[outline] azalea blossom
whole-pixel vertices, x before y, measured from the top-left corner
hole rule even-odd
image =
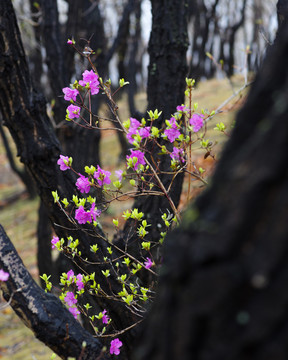
[[[0,281],[7,281],[9,277],[9,273],[6,272],[2,269],[0,269]]]
[[[148,257],[146,257],[146,260],[148,261],[144,262],[144,266],[146,269],[150,269],[151,268],[153,264],[152,260]]]
[[[94,95],[99,93],[99,83],[98,76],[93,70],[87,71],[89,70],[85,70],[83,74],[82,73],[83,79],[84,80],[80,80],[79,83],[81,86],[86,87],[87,83],[89,86],[91,91],[91,95]]]
[[[77,300],[74,295],[73,292],[67,292],[66,296],[64,298],[65,302],[69,305],[67,306],[72,306],[77,303]]]
[[[170,157],[174,160],[184,163],[185,162],[184,155],[184,150],[181,148],[173,147],[173,150],[171,154],[170,153]]]
[[[76,285],[78,289],[78,291],[79,291],[83,289],[84,289],[83,276],[82,274],[78,274],[76,277]]]
[[[112,340],[110,344],[110,354],[120,355],[118,354],[120,354],[120,350],[119,348],[123,345],[121,341],[117,338],[113,340]]]
[[[100,186],[104,185],[105,184],[109,185],[111,182],[110,175],[111,177],[111,172],[101,169],[99,165],[97,165],[97,171],[95,171],[93,176],[97,181]]]
[[[80,224],[86,224],[87,221],[91,221],[91,217],[90,213],[85,211],[83,206],[81,204],[77,210],[76,208],[75,214],[75,218],[78,222]]]
[[[168,121],[169,127],[164,131],[164,135],[167,136],[168,140],[172,143],[179,137],[181,133],[180,132],[178,128],[178,126],[175,118],[173,117]]]
[[[59,238],[60,237],[54,236],[53,237],[51,241],[52,247],[52,249],[55,249],[56,248],[56,244],[60,241]]]
[[[70,100],[76,101],[76,98],[79,93],[80,92],[76,89],[72,89],[68,87],[66,87],[62,89],[62,91],[64,94],[64,99],[67,101],[72,101]]]
[[[67,115],[69,119],[78,118],[79,118],[80,114],[80,107],[79,107],[75,105],[72,104],[68,106],[66,110]]]
[[[123,171],[121,170],[116,170],[115,173],[117,177],[120,182],[122,181],[122,177]]]
[[[177,106],[176,109],[178,112],[186,112],[190,110],[186,107],[186,106],[182,104],[181,106]]]
[[[74,271],[72,269],[68,271],[67,273],[67,277],[68,281],[72,276],[73,279],[74,275]]]
[[[82,193],[89,193],[90,189],[90,183],[88,178],[82,175],[79,175],[81,176],[77,179],[76,184],[77,189]]]
[[[69,310],[69,312],[73,315],[76,320],[77,320],[77,316],[80,314],[79,310],[75,307],[70,307]]]
[[[196,132],[197,132],[203,127],[204,123],[203,116],[198,114],[193,114],[191,119],[189,121],[190,125],[193,127],[193,131]]]
[[[71,168],[67,165],[65,164],[69,164],[69,157],[67,156],[60,155],[60,157],[57,162],[58,165],[60,165],[60,170],[64,171],[69,169]]]
[[[96,202],[92,203],[90,210],[91,221],[97,221],[97,216],[98,218],[101,214],[101,210],[96,207],[95,203]]]
[[[108,324],[109,318],[107,314],[106,316],[107,310],[104,309],[102,313],[103,316],[102,319],[103,324]]]
[[[126,156],[126,158],[127,160],[135,158],[137,159],[136,163],[134,165],[134,169],[137,170],[140,164],[145,165],[144,153],[143,153],[139,150],[130,150],[131,152],[131,154]]]

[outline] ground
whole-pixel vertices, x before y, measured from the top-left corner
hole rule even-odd
[[[17,176],[13,174],[6,158],[2,144],[0,140],[0,222],[4,227],[8,235],[13,242],[24,263],[34,278],[38,281],[38,272],[36,264],[36,234],[38,199],[30,200],[24,191],[24,187]],[[52,351],[37,340],[31,331],[27,329],[9,307],[1,311],[1,307],[5,304],[0,294],[0,358],[4,360],[23,360],[30,359],[45,360],[50,359]],[[202,83],[195,89],[193,100],[199,103],[199,108],[207,109],[211,111],[217,107],[233,93],[227,80],[211,80]],[[208,126],[208,136],[213,142],[217,141],[216,158],[219,158],[223,145],[228,137],[213,130],[216,123],[221,122],[225,123],[230,131],[235,114],[243,99],[238,96],[225,107],[222,112],[211,121]],[[103,134],[101,149],[101,157],[104,169],[111,170],[117,166],[120,148],[113,132]],[[207,179],[211,174],[216,162],[210,157],[204,159],[205,152],[198,147],[193,153],[193,159],[197,167],[205,168]],[[120,213],[127,204],[119,203],[114,207],[109,209],[102,223],[106,232],[111,235],[113,231],[112,219]],[[192,182],[190,196],[192,200],[204,187],[199,187],[199,182]],[[186,182],[180,204],[181,208],[185,208],[189,183]],[[139,94],[137,101],[145,107],[145,94]],[[240,76],[234,79],[237,88],[244,84]],[[122,105],[121,119],[126,120],[128,113]],[[15,194],[19,195],[12,201]]]

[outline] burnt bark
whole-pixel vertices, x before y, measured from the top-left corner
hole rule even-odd
[[[19,257],[16,250],[0,224],[0,268],[14,276],[10,276],[7,282],[0,281],[0,288],[3,292],[4,298],[9,301],[11,306],[27,327],[31,329],[37,338],[50,348],[63,359],[70,357],[89,360],[98,358],[103,359],[107,358],[102,353],[102,345],[99,340],[94,338],[90,333],[83,329],[79,322],[75,319],[56,296],[44,292],[36,283],[32,278]],[[87,345],[83,349],[83,342]]]
[[[5,0],[0,3],[0,21],[1,25],[0,38],[0,110],[7,126],[16,144],[18,153],[22,162],[26,165],[38,188],[38,192],[47,210],[50,219],[59,238],[67,239],[71,234],[71,222],[54,202],[51,192],[57,190],[60,198],[69,197],[76,193],[75,188],[75,177],[69,172],[61,172],[57,163],[61,149],[46,112],[46,106],[44,97],[33,89],[27,63],[11,1]],[[107,294],[115,294],[122,290],[122,285],[118,282],[116,274],[111,274],[108,284],[103,275],[102,270],[108,269],[102,257],[107,255],[107,244],[104,235],[99,228],[92,232],[88,227],[85,232],[76,226],[73,230],[74,239],[78,238],[80,243],[79,248],[83,257],[98,265],[89,265],[81,263],[80,259],[74,259],[77,265],[81,264],[81,268],[90,273],[95,272],[95,281],[102,284],[103,291]],[[92,297],[101,309],[108,308],[116,329],[125,329],[139,320],[138,316],[129,311],[123,303],[114,301],[109,297]],[[123,358],[129,358],[134,339],[137,333],[137,328],[120,336],[123,343]],[[90,245],[97,243],[100,251],[93,255],[90,250]],[[114,255],[120,256],[115,248]]]
[[[153,111],[157,109],[163,113],[158,119],[153,121],[153,126],[162,127],[165,123],[165,119],[170,119],[172,114],[176,111],[176,106],[184,103],[185,79],[187,72],[186,53],[188,44],[187,31],[187,4],[186,0],[177,1],[175,0],[152,0],[152,29],[149,44],[149,49],[150,61],[148,69],[148,85],[147,92],[148,104],[147,109]],[[149,229],[149,240],[156,243],[159,241],[160,233],[164,228],[161,216],[165,213],[173,212],[167,197],[163,196],[142,196],[137,198],[133,206],[143,212],[151,227]],[[163,185],[167,190],[171,182],[172,176],[166,173],[170,171],[171,160],[169,156],[159,157],[159,149],[153,145],[149,147],[146,155],[149,159],[154,158],[154,163],[158,163],[159,168],[162,173],[160,177]],[[124,230],[122,246],[128,246],[128,251],[138,258],[142,256],[141,247],[135,236],[128,237],[135,225],[132,221],[127,221]],[[183,173],[176,176],[169,194],[176,208],[178,206],[182,189],[184,175]],[[149,179],[150,183],[156,181],[155,179]]]
[[[158,359],[232,360],[285,360],[288,355],[287,339],[288,297],[287,283],[288,273],[288,222],[288,181],[286,164],[288,160],[288,106],[287,102],[288,84],[287,58],[288,54],[288,24],[280,32],[275,45],[269,51],[262,67],[251,89],[246,103],[236,118],[236,126],[219,162],[209,188],[192,205],[184,217],[182,225],[167,240],[162,274],[159,284],[158,296],[146,328],[146,336],[142,337],[143,345],[138,352],[138,359]]]

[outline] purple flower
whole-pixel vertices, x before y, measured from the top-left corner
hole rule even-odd
[[[76,320],[77,320],[77,316],[80,314],[79,310],[75,307],[70,307],[69,310],[69,312],[73,315]]]
[[[173,151],[170,155],[171,158],[175,160],[180,162],[180,160],[183,164],[185,162],[184,155],[184,150],[181,148],[173,147]]]
[[[107,314],[106,316],[107,310],[103,310],[102,314],[103,314],[102,320],[103,324],[108,324],[109,317],[108,316]]]
[[[166,135],[168,139],[172,144],[175,140],[175,139],[179,137],[180,136],[180,132],[178,129],[177,123],[175,118],[173,117],[168,121],[169,125],[169,128],[165,129],[164,133],[165,137]]]
[[[74,295],[73,292],[67,292],[66,296],[64,298],[65,302],[69,305],[67,306],[72,306],[77,303],[77,300]]]
[[[95,203],[92,203],[90,210],[90,213],[91,221],[97,221],[97,216],[98,218],[101,214],[101,210],[96,208],[95,207]]]
[[[121,170],[116,170],[115,173],[117,177],[120,182],[122,181],[122,177],[123,171]]]
[[[204,123],[203,116],[198,114],[193,114],[191,119],[189,121],[190,125],[193,126],[193,131],[196,132],[197,132],[203,127]]]
[[[78,289],[79,292],[81,290],[84,289],[83,276],[84,275],[79,274],[76,277],[76,285]]]
[[[80,107],[79,107],[75,105],[72,104],[68,106],[66,110],[67,115],[69,119],[78,118],[79,118],[80,112]]]
[[[68,281],[71,277],[74,277],[74,273],[73,270],[69,270],[67,273],[67,277]]]
[[[72,89],[68,87],[63,88],[62,90],[64,94],[64,99],[67,101],[72,101],[70,100],[76,101],[76,98],[79,93],[80,92],[76,89]]]
[[[79,175],[81,176],[77,179],[76,184],[77,189],[82,193],[89,193],[90,189],[90,183],[88,178],[82,175]]]
[[[150,127],[141,127],[141,123],[137,120],[133,118],[130,118],[130,126],[127,134],[127,138],[129,143],[133,144],[134,140],[133,136],[137,134],[139,134],[140,135],[142,139],[147,138],[150,136]]]
[[[52,249],[56,248],[56,245],[59,241],[59,237],[55,236],[54,235],[51,241],[52,247]]]
[[[138,132],[142,139],[147,138],[150,136],[150,127],[143,127],[145,128],[140,128],[138,131]]]
[[[91,90],[91,94],[94,95],[98,93],[99,93],[99,83],[98,76],[93,70],[87,71],[89,70],[85,70],[85,72],[81,75],[83,76],[83,80],[81,80],[80,79],[79,84],[84,87],[85,87],[88,83]]]
[[[97,165],[97,171],[95,171],[93,176],[97,181],[100,186],[103,186],[101,185],[105,184],[109,185],[111,182],[111,178],[110,180],[111,173],[108,171],[104,171],[106,170],[101,169],[99,165]]]
[[[180,105],[182,106],[177,106],[177,108],[176,108],[178,112],[187,112],[189,109],[184,105]]]
[[[164,131],[164,135],[166,135],[169,141],[172,143],[176,140],[175,139],[179,137],[180,135],[180,131],[176,128],[178,127],[172,127],[174,128],[167,129]]]
[[[134,165],[134,169],[137,170],[140,164],[145,165],[144,153],[143,153],[139,150],[129,150],[131,151],[131,155],[128,156],[127,154],[126,158],[127,160],[135,158],[137,158],[137,160],[135,164]]]
[[[70,169],[70,167],[64,163],[67,162],[65,163],[69,164],[69,157],[67,156],[60,155],[60,157],[57,162],[58,165],[60,165],[60,170],[64,171]],[[64,161],[65,159],[65,162]]]
[[[144,266],[146,269],[150,269],[151,268],[153,264],[152,260],[148,257],[146,257],[146,260],[148,261],[144,262]]]
[[[5,272],[4,270],[0,269],[0,281],[7,281],[9,277],[9,273]]]
[[[119,348],[123,345],[121,341],[117,338],[113,340],[112,340],[110,344],[110,354],[112,354],[119,355],[120,353],[120,352]]]
[[[68,39],[67,44],[68,44],[72,45],[73,43],[74,42],[70,39]]]
[[[77,210],[76,208],[75,214],[75,218],[78,222],[80,224],[84,224],[88,221],[91,221],[91,217],[90,213],[85,211],[83,206],[81,204]]]

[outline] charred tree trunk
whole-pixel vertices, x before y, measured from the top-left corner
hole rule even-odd
[[[219,360],[282,360],[288,357],[287,337],[288,297],[287,283],[288,275],[288,182],[287,171],[288,151],[288,106],[287,102],[288,82],[288,27],[286,23],[274,46],[270,49],[243,108],[237,116],[235,129],[225,149],[211,182],[210,188],[200,196],[187,212],[181,227],[170,236],[166,243],[166,251],[164,255],[164,270],[160,281],[158,298],[148,323],[143,345],[140,349],[138,359]]]
[[[38,188],[38,192],[47,210],[50,219],[58,236],[65,239],[70,236],[71,222],[54,202],[51,192],[57,190],[60,198],[69,197],[76,193],[75,186],[75,177],[70,173],[60,171],[57,162],[61,149],[46,112],[46,106],[44,97],[33,89],[33,88],[11,0],[0,1],[0,21],[1,25],[0,34],[0,110],[7,126],[16,144],[18,153],[22,162],[26,165]],[[81,268],[90,273],[95,272],[95,280],[98,284],[103,281],[103,271],[106,267],[102,257],[107,255],[107,245],[104,235],[99,228],[91,237],[89,230],[85,232],[76,227],[73,232],[74,239],[79,238],[79,248],[84,258],[91,259],[92,264],[96,262],[97,266],[81,264]],[[124,303],[115,302],[109,296],[104,298],[95,296],[94,300],[102,309],[108,308],[115,325],[115,329],[126,329],[139,320],[138,316],[128,310]],[[138,330],[134,327],[132,331],[128,331],[120,337],[123,344],[122,359],[129,359],[134,340]],[[109,276],[109,284],[104,280],[102,287],[106,294],[112,295],[121,291],[122,286],[117,279],[116,273]],[[100,251],[93,255],[90,250],[90,245],[97,243]],[[108,339],[102,342],[107,345]],[[115,250],[115,257],[119,255]]]
[[[165,123],[165,119],[170,119],[172,113],[176,112],[176,107],[184,102],[185,80],[187,73],[186,55],[188,43],[187,33],[186,0],[152,0],[152,29],[149,44],[150,63],[148,69],[148,86],[147,90],[148,104],[148,110],[155,110],[162,111],[162,115],[158,119],[153,122],[153,126],[161,127]],[[143,196],[136,199],[134,206],[144,213],[148,221],[151,226],[149,231],[150,241],[158,242],[163,223],[161,216],[164,212],[172,211],[169,202],[166,197]],[[122,247],[128,245],[128,251],[138,258],[141,256],[141,246],[135,236],[129,237],[131,227],[133,230],[135,225],[132,221],[127,221],[125,226]],[[169,194],[176,207],[178,206],[182,190],[182,186],[184,175],[180,174],[176,178]],[[159,158],[158,149],[149,149],[153,155],[156,164],[159,159],[159,167],[163,173],[169,172],[171,163],[169,157]],[[160,178],[166,189],[168,189],[172,179],[171,175],[164,174]],[[149,157],[148,151],[146,154]]]
[[[94,360],[98,357],[102,359],[106,358],[102,353],[102,344],[89,333],[82,328],[80,324],[61,303],[60,300],[53,295],[45,293],[36,283],[32,278],[19,257],[13,245],[10,241],[1,225],[0,226],[0,268],[14,276],[10,276],[7,282],[0,282],[0,287],[3,292],[4,296],[16,313],[22,320],[34,333],[37,338],[49,347],[63,359],[70,357],[86,360]],[[87,345],[83,349],[83,342]]]

